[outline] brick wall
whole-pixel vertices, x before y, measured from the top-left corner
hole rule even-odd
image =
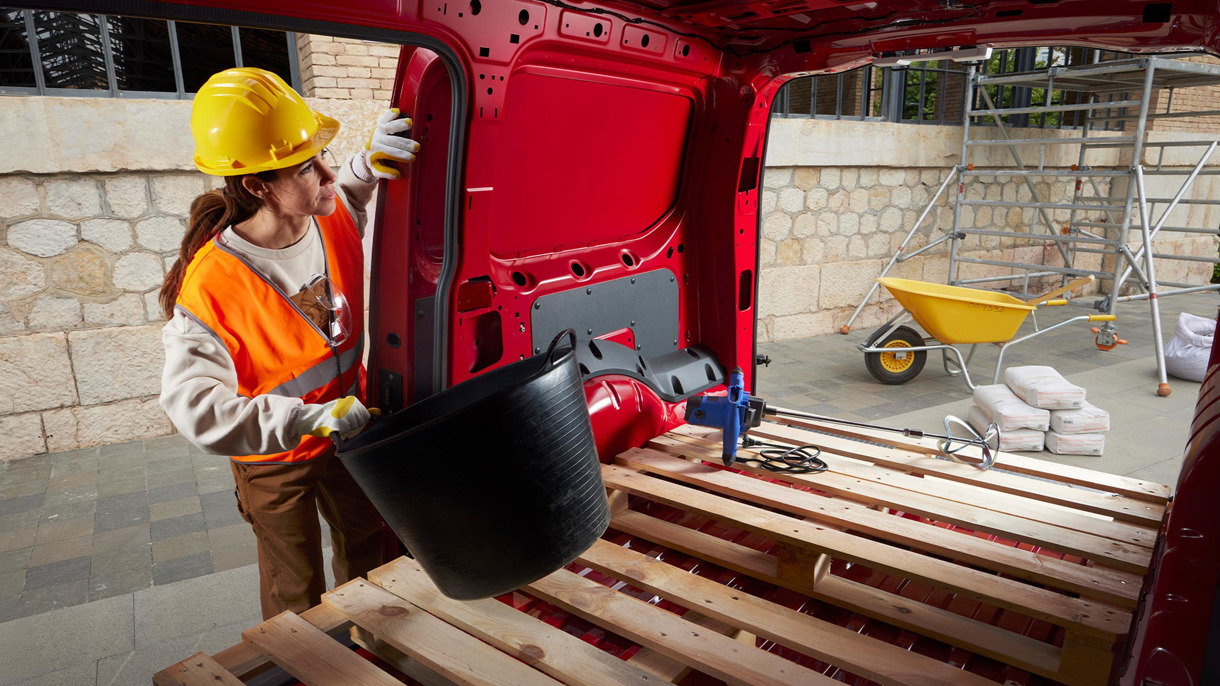
[[[303,96],[325,99],[389,102],[401,47],[396,45],[317,35],[298,34],[297,41]]]

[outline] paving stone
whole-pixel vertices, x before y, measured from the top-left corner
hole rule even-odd
[[[11,571],[17,569],[24,569],[29,566],[29,561],[32,555],[33,547],[30,547],[0,552],[0,572]]]
[[[94,530],[94,519],[90,517],[79,517],[68,519],[44,520],[38,526],[36,544],[43,544],[92,534]]]
[[[113,553],[99,555],[94,559],[89,580],[89,597],[91,601],[137,591],[152,586],[153,568],[151,560],[151,546],[146,545],[141,549],[130,549],[117,554]]]
[[[104,455],[99,458],[99,471],[126,468],[138,468],[141,476],[145,473],[144,468],[149,459],[148,453],[140,452],[125,453],[113,455]]]
[[[25,469],[7,470],[2,474],[0,474],[0,485],[6,485],[24,483],[35,481],[46,481],[50,478],[52,465],[43,465]]]
[[[32,591],[68,583],[89,578],[91,559],[88,555],[29,568],[25,583],[24,592]]]
[[[199,495],[208,528],[216,528],[244,522],[237,508],[237,500],[231,488],[229,490],[203,494]]]
[[[0,573],[0,596],[8,596],[21,593],[23,589],[27,572],[27,569],[15,569]]]
[[[82,579],[22,593],[16,612],[16,617],[26,617],[47,613],[51,611],[84,603],[87,599],[88,579]]]
[[[256,541],[252,528],[248,523],[243,523],[214,528],[209,528],[208,533],[210,545],[213,549],[225,548],[252,543]]]
[[[90,484],[47,493],[43,508],[82,502],[95,502],[98,496],[97,485]]]
[[[129,478],[97,484],[97,488],[98,498],[104,498],[120,495],[142,492],[146,491],[147,485],[146,481],[143,475]]]
[[[9,532],[0,530],[0,553],[12,551],[27,548],[32,548],[36,539],[36,529],[26,529],[28,530]]]
[[[0,625],[0,646],[4,647],[5,655],[19,655],[22,659],[6,662],[3,677],[5,682],[18,681],[81,664],[95,664],[98,659],[133,649],[133,604],[131,598],[113,598],[82,608],[78,608],[11,621]],[[81,581],[80,586],[83,593],[88,581]]]
[[[101,447],[98,453],[102,456],[109,456],[133,453],[144,452],[144,442],[139,440],[131,441],[106,445]]]
[[[120,529],[147,522],[148,516],[147,496],[144,492],[141,492],[99,499],[95,519],[95,534],[116,529]]]
[[[93,552],[94,556],[105,553],[146,546],[150,541],[150,526],[147,522],[135,526],[122,528],[94,534],[93,539]]]
[[[195,475],[196,481],[210,479],[227,478],[231,483],[233,479],[231,469],[228,464],[215,464],[209,463],[201,464],[193,462],[193,467]]]
[[[51,477],[48,481],[48,492],[52,493],[83,486],[97,485],[97,474],[94,470],[93,472],[81,472]]]
[[[32,679],[17,682],[14,686],[96,686],[98,666],[96,661],[89,662],[72,666],[67,668],[38,676]]]
[[[45,498],[45,494],[39,493],[37,494],[28,495],[2,500],[0,500],[0,516],[20,513],[40,509]]]
[[[150,487],[148,491],[148,503],[151,505],[180,499],[196,495],[196,491],[195,484],[187,483],[182,483],[166,486]]]
[[[0,485],[0,499],[8,499],[30,495],[41,494],[45,493],[47,482],[44,480],[33,481],[15,484],[4,485]]]
[[[191,467],[189,456],[184,455],[166,458],[153,459],[146,463],[145,468],[148,475]]]
[[[213,573],[214,569],[210,551],[205,551],[154,564],[153,572],[154,582],[158,586]]]
[[[60,503],[44,506],[41,510],[41,522],[72,519],[84,517],[93,517],[96,510],[96,501],[80,500],[64,503]]]
[[[226,492],[231,494],[234,488],[235,483],[231,474],[228,476],[224,476],[200,480],[196,482],[197,492],[201,495],[209,494],[219,492]]]
[[[127,480],[138,478],[143,480],[145,473],[144,466],[136,464],[137,465],[119,466],[113,466],[109,465],[99,468],[98,473],[98,485],[116,481]]]
[[[98,458],[93,457],[63,461],[57,461],[52,465],[51,478],[71,474],[93,472],[98,471]]]
[[[186,498],[150,505],[150,520],[155,523],[167,519],[198,513],[203,514],[198,496],[191,496]]]
[[[190,444],[181,434],[172,434],[148,439],[143,442],[146,450],[182,447],[184,448]]]
[[[53,542],[35,546],[29,561],[29,567],[40,566],[84,556],[85,557],[92,555],[93,536],[91,533],[87,535]]]
[[[160,540],[152,542],[153,552],[153,560],[155,564],[159,564],[171,560],[192,555],[210,550],[206,531],[197,531],[183,535]]]
[[[237,568],[257,563],[257,544],[252,542],[240,545],[211,550],[214,570],[216,572]]]
[[[7,470],[23,469],[48,465],[53,463],[53,456],[50,454],[44,454],[7,460],[4,464]]]
[[[206,532],[206,527],[203,512],[199,512],[191,514],[183,515],[151,522],[151,540],[155,543],[159,541],[197,532]]]
[[[148,475],[146,479],[149,488],[156,488],[184,483],[194,484],[195,477],[193,469],[189,467],[158,473]]]

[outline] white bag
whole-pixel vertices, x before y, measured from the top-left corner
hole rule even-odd
[[[1066,435],[1103,432],[1110,430],[1110,418],[1109,413],[1086,402],[1082,408],[1070,410],[1055,410],[1050,412],[1050,429],[1062,435]]]
[[[1044,447],[1044,432],[1031,429],[1018,429],[1006,431],[1001,429],[1000,433],[999,450],[1004,452],[1021,451],[1041,452]],[[981,406],[974,405],[969,409],[968,421],[980,434],[984,435],[990,422]]]
[[[1101,456],[1104,448],[1105,435],[1100,433],[1065,435],[1050,431],[1045,434],[1046,449],[1055,454],[1067,454]]]
[[[1186,313],[1181,313],[1176,324],[1174,336],[1164,348],[1166,371],[1172,376],[1191,381],[1202,382],[1205,376],[1216,327],[1216,321]]]
[[[1074,409],[1083,407],[1086,395],[1085,389],[1070,383],[1052,367],[1044,366],[1022,366],[1007,369],[1004,373],[1004,380],[1007,386],[1019,397],[1027,403],[1035,407],[1047,409]]]
[[[1049,411],[1032,407],[1020,399],[1006,386],[1002,384],[975,387],[973,394],[974,405],[980,408],[989,422],[994,422],[998,424],[1002,432],[1020,429],[1031,429],[1043,432],[1049,428],[1050,415]]]

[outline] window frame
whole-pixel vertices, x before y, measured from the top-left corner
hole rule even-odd
[[[149,21],[166,21],[176,87],[175,91],[147,91],[118,89],[113,50],[111,44],[109,14],[77,13],[90,15],[98,19],[108,85],[108,89],[83,89],[46,87],[39,37],[34,24],[34,11],[59,11],[47,10],[20,9],[24,21],[36,86],[0,86],[0,95],[22,95],[72,97],[103,97],[129,99],[165,99],[192,100],[195,93],[185,91],[176,20],[154,19]],[[302,89],[296,32],[285,31],[286,47],[292,87],[300,93]],[[229,25],[236,67],[244,66],[239,25]]]

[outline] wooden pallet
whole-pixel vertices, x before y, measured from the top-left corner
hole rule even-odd
[[[602,467],[619,532],[1071,686],[1105,684],[1131,621],[1169,491],[1165,486],[1008,455],[1000,457],[1001,470],[985,471],[931,457],[934,445],[805,422],[766,423],[750,434],[772,442],[819,445],[830,470],[812,475],[777,474],[747,467],[736,472],[720,468],[718,433],[695,427],[679,428]],[[655,684],[676,680],[692,669],[732,684],[838,684],[801,664],[754,646],[775,644],[884,685],[987,684],[996,682],[692,573],[603,539],[578,558],[580,573],[563,569],[521,590],[644,648],[625,661],[495,599],[463,603],[443,597],[414,561],[403,557],[325,595],[322,604],[299,616],[286,612],[243,633],[243,643],[210,657],[201,653],[157,673],[155,684],[238,684],[275,663],[306,684],[392,684],[400,681],[330,638],[349,629],[357,643],[422,684]],[[832,573],[832,565],[862,565],[1051,625],[1062,639],[1050,643]],[[649,513],[672,507],[771,542],[769,546],[746,547]],[[685,616],[643,601],[623,587],[657,595]]]

